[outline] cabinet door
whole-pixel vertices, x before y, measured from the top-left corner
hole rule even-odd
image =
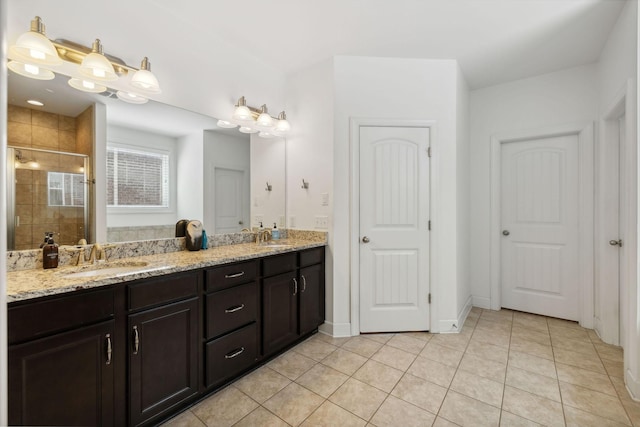
[[[112,356],[114,343],[114,320],[18,345],[9,347],[9,424],[17,425],[109,426],[114,424],[114,365]]]
[[[136,426],[144,422],[197,393],[198,345],[198,298],[187,300],[128,316],[130,340],[129,346],[130,386],[130,424]]]
[[[324,322],[324,273],[323,264],[318,264],[300,269],[300,334],[305,334],[312,331]]]
[[[268,355],[284,347],[295,340],[298,336],[297,319],[297,293],[299,287],[294,273],[288,273],[263,279],[263,354]]]

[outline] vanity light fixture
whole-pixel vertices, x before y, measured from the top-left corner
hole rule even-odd
[[[160,86],[157,78],[150,70],[150,64],[147,56],[142,60],[140,69],[128,65],[118,58],[103,53],[103,48],[99,38],[94,41],[91,48],[64,39],[49,40],[45,35],[45,27],[40,17],[36,17],[31,23],[31,30],[18,38],[16,44],[10,47],[9,51],[11,60],[8,64],[8,68],[14,72],[27,77],[42,80],[50,80],[56,76],[51,68],[67,63],[78,64],[78,68],[70,73],[71,77],[68,83],[74,88],[85,92],[98,93],[107,91],[107,82],[115,81],[124,77],[129,73],[134,73],[130,80],[131,90],[122,90],[123,94],[118,94],[118,98],[126,102],[139,104],[146,103],[148,99],[146,95],[157,94],[161,92]]]
[[[259,133],[259,136],[265,138],[272,138],[278,136],[284,136],[290,131],[291,127],[286,118],[284,110],[275,118],[269,115],[266,104],[263,104],[260,109],[247,106],[245,97],[241,96],[237,102],[231,120],[218,120],[217,125],[222,128],[234,128],[239,126],[240,133]]]
[[[269,184],[268,180],[266,183],[266,189],[265,189],[266,191],[271,192],[272,190],[272,184]]]

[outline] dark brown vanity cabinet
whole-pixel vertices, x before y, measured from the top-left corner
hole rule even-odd
[[[259,328],[259,304],[258,269],[259,261],[253,260],[212,268],[205,271],[205,294],[204,298],[205,314],[204,358],[205,362],[204,382],[207,388],[222,384],[246,370],[255,364],[258,358]]]
[[[317,329],[324,321],[324,248],[315,248],[298,252],[274,256],[263,259],[263,334],[262,339],[264,356],[268,356],[287,346],[303,336]]]
[[[128,285],[128,314],[129,410],[130,425],[137,426],[165,413],[198,393],[199,309],[198,292],[201,272],[196,271],[151,279]]]
[[[114,290],[90,291],[67,297],[41,300],[32,303],[10,305],[8,313],[9,339],[9,425],[26,425],[105,426],[114,425],[114,378],[122,372],[114,362],[115,323],[114,318]]]

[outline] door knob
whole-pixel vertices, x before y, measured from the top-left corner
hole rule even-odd
[[[509,236],[510,234],[511,233],[507,230],[503,230],[502,233],[504,236]]]
[[[238,224],[241,225],[243,225],[243,221],[241,219]]]
[[[370,239],[366,236],[365,235],[362,239],[362,242],[365,243],[369,243],[370,241]]]
[[[609,244],[613,246],[617,246],[622,247],[623,245],[623,244],[622,240],[611,240],[610,239]]]

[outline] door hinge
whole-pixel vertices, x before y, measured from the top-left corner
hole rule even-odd
[[[431,157],[431,147],[428,147],[427,150],[428,157]]]
[[[428,304],[431,304],[431,293],[429,293],[428,296]]]
[[[431,220],[428,220],[428,229],[430,232],[431,228]]]

